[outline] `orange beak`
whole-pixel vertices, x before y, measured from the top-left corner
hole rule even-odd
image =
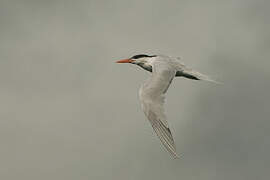
[[[131,63],[135,60],[129,59],[125,59],[121,60],[115,62],[117,63]]]

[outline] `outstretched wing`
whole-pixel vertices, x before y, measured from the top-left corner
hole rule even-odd
[[[189,79],[198,80],[202,80],[216,83],[217,84],[221,84],[223,83],[214,80],[208,76],[203,74],[188,67],[181,62],[179,60],[181,59],[177,58],[176,57],[177,61],[174,61],[177,67],[176,77],[177,76],[181,76]]]
[[[151,124],[155,132],[165,147],[171,155],[175,158],[179,157],[176,152],[176,149],[172,134],[169,128],[164,111],[164,106],[163,108],[165,98],[165,94],[169,87],[172,81],[175,76],[176,72],[175,68],[167,61],[162,61],[156,60],[152,65],[152,69],[153,69],[151,77],[144,83],[140,90],[140,99],[142,106],[144,112]]]

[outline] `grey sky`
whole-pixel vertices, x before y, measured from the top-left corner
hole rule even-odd
[[[113,179],[122,180],[155,179],[221,180],[234,179],[240,180],[269,179],[270,159],[269,122],[270,90],[269,52],[270,44],[269,1],[241,0],[218,1],[182,0],[167,1],[155,0],[123,1],[125,0],[111,1],[86,0],[68,1],[0,0],[0,80],[1,84],[0,99],[0,144],[0,180],[36,180]],[[163,54],[182,57],[184,63],[199,71],[223,82],[223,86],[177,78],[168,91],[166,109],[168,120],[173,132],[178,153],[183,157],[178,160],[172,160],[161,144],[141,111],[138,96],[138,88],[150,74],[135,66],[114,64],[114,61],[131,56],[138,53]]]

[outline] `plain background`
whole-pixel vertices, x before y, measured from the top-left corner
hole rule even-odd
[[[75,1],[63,0],[0,0],[0,135],[0,179],[5,180],[103,180],[107,179],[128,180],[146,179],[195,180],[268,180],[270,175],[270,123],[269,118],[270,94],[270,49],[269,0],[230,0],[224,1],[204,0],[147,0],[125,1],[79,0]],[[180,159],[174,161],[162,146],[142,112],[138,98],[138,88],[150,74],[133,65],[113,63],[117,60],[141,53],[180,56],[185,64],[224,83],[224,85],[218,85],[179,78],[175,79],[167,94],[166,110],[169,123],[173,133]]]

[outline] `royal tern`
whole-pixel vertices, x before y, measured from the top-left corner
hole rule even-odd
[[[163,105],[164,105],[165,95],[174,77],[184,77],[189,79],[198,80],[204,80],[213,82],[217,82],[202,74],[187,67],[178,60],[181,58],[176,58],[163,55],[151,55],[139,54],[141,55],[136,55],[130,58],[117,61],[117,63],[129,63],[137,65],[146,70],[152,72],[151,76],[141,87],[139,91],[139,98],[141,102],[142,108],[147,118],[150,122],[155,132],[169,153],[175,158],[179,157],[176,152],[176,148],[171,131],[170,130],[166,118]]]

